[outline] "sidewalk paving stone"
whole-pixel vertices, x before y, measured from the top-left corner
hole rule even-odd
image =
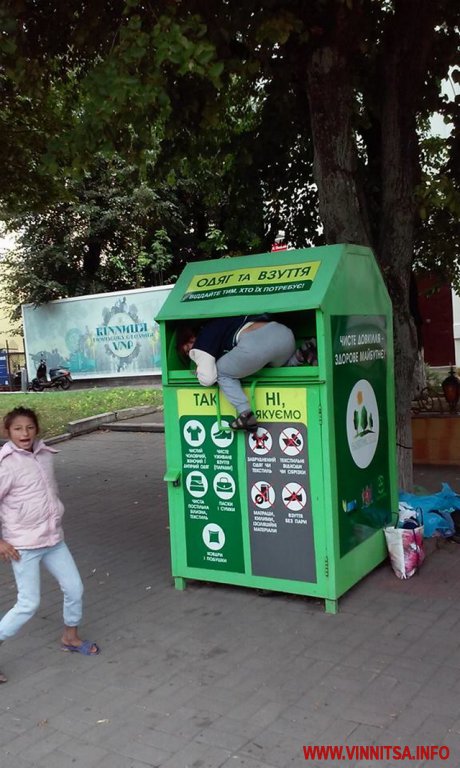
[[[114,432],[106,428],[59,444],[55,463],[65,509],[65,536],[80,569],[85,586],[85,612],[82,635],[101,644],[102,654],[94,659],[60,652],[61,592],[48,573],[42,575],[42,602],[38,613],[14,640],[1,646],[0,666],[9,675],[9,684],[0,686],[0,767],[5,768],[292,768],[305,765],[302,744],[449,744],[455,762],[426,762],[432,768],[442,764],[457,765],[460,712],[460,668],[458,590],[460,575],[460,544],[431,545],[419,576],[399,582],[386,562],[341,598],[337,616],[326,615],[321,600],[278,594],[261,597],[256,590],[192,581],[184,592],[174,590],[170,569],[168,517],[164,472],[164,437],[158,432]],[[458,468],[425,468],[416,470],[417,482],[434,493],[445,480],[459,491]],[[0,608],[5,611],[16,595],[9,567],[0,564]]]

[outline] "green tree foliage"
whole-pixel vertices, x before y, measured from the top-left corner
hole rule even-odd
[[[9,31],[3,42],[3,57],[7,62],[0,88],[14,95],[4,99],[5,108],[0,121],[9,140],[0,151],[0,168],[7,168],[9,181],[2,194],[5,215],[24,207],[27,213],[68,195],[67,178],[91,167],[93,154],[118,152],[129,163],[156,165],[156,176],[167,180],[171,187],[186,180],[193,248],[199,255],[211,251],[205,234],[213,227],[222,231],[229,254],[266,249],[279,228],[288,226],[296,243],[317,237],[318,222],[316,196],[311,177],[312,149],[304,121],[305,94],[277,79],[262,81],[263,71],[256,57],[240,61],[248,40],[244,46],[222,34],[221,25],[228,26],[229,36],[238,36],[238,25],[244,21],[240,9],[235,24],[226,3],[205,19],[206,4],[158,2],[154,6],[133,2],[83,4],[10,0],[5,26]],[[24,121],[20,99],[26,97],[33,107],[40,130],[30,122],[12,136],[10,130],[15,120]]]
[[[458,107],[440,96],[440,83],[452,67],[458,67],[460,6],[456,0],[311,0],[236,0],[210,3],[199,0],[144,2],[137,0],[97,0],[93,3],[21,0],[11,0],[2,6],[5,33],[0,39],[3,66],[0,73],[3,101],[0,122],[13,128],[0,149],[0,168],[5,168],[8,182],[2,193],[6,213],[45,209],[47,199],[60,205],[74,188],[68,179],[93,171],[93,156],[117,154],[129,166],[138,166],[141,176],[149,168],[148,188],[155,194],[167,184],[184,224],[182,250],[170,226],[159,227],[181,258],[266,250],[279,226],[286,231],[293,246],[320,242],[356,242],[373,246],[393,301],[398,397],[398,435],[401,446],[410,445],[410,387],[417,346],[409,299],[411,274],[415,260],[452,275],[458,243]],[[450,137],[434,145],[426,135],[427,119],[437,110],[455,126]],[[401,465],[407,469],[410,453],[401,453]],[[129,267],[135,283],[140,270]]]
[[[453,102],[447,102],[445,117],[453,128],[448,140],[426,134],[421,141],[423,168],[422,181],[417,191],[420,218],[415,246],[415,264],[418,270],[437,275],[440,284],[451,283],[460,293],[460,265],[457,257],[460,252],[460,181],[459,177],[460,159],[460,134],[459,105]]]
[[[109,161],[104,156],[93,159],[91,171],[76,179],[68,179],[67,199],[49,206],[45,211],[21,215],[10,221],[10,225],[19,232],[17,245],[6,257],[6,279],[10,297],[14,299],[16,316],[20,311],[20,304],[25,301],[37,304],[58,298],[165,283],[173,261],[168,232],[181,232],[184,226],[174,196],[167,187],[151,187],[146,179],[140,180],[138,168],[128,165],[113,155]]]

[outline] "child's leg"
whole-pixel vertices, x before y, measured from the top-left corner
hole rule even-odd
[[[11,562],[16,582],[18,592],[16,604],[5,614],[0,622],[0,641],[14,636],[19,630],[37,611],[40,603],[40,563],[43,553],[43,549],[35,550],[20,550],[20,560]]]
[[[49,549],[43,559],[43,564],[57,580],[64,595],[63,611],[64,623],[64,629],[62,637],[63,650],[77,650],[88,655],[96,655],[100,652],[96,643],[83,642],[78,634],[78,625],[82,616],[82,606],[83,586],[77,566],[67,546],[63,541]]]
[[[43,564],[47,569],[57,580],[64,595],[63,610],[64,623],[67,627],[76,628],[81,621],[82,613],[82,606],[83,586],[78,569],[72,556],[67,546],[63,541],[49,549],[43,557]]]

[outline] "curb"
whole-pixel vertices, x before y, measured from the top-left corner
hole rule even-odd
[[[164,423],[146,422],[139,424],[131,425],[133,424],[121,424],[113,422],[105,426],[107,430],[113,432],[149,432],[164,433]]]
[[[68,423],[69,432],[72,437],[88,433],[94,431],[107,424],[128,419],[133,418],[155,412],[161,409],[157,406],[135,406],[137,407],[123,409],[113,412],[108,412]]]
[[[56,443],[62,442],[71,438],[73,436],[72,435],[69,431],[68,433],[64,433],[60,435],[45,439],[44,441],[46,445],[52,445]]]

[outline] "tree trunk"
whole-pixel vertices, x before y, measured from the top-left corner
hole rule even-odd
[[[307,69],[307,83],[314,151],[314,176],[318,187],[319,209],[327,243],[342,242],[368,246],[371,242],[366,203],[358,182],[358,160],[356,142],[352,124],[354,108],[354,97],[351,78],[346,59],[337,48],[331,45],[317,49],[312,53]]]
[[[356,135],[352,121],[356,105],[353,76],[348,66],[353,56],[354,21],[352,12],[348,15],[344,8],[338,12],[334,31],[329,41],[312,53],[307,68],[307,80],[314,151],[314,173],[318,188],[320,211],[327,243],[350,242],[374,246],[393,304],[398,457],[400,486],[410,490],[413,484],[412,457],[411,412],[413,374],[418,351],[417,332],[410,308],[410,289],[416,208],[415,191],[419,176],[418,139],[416,129],[416,116],[422,90],[427,58],[435,33],[435,18],[441,4],[409,0],[394,0],[394,13],[388,15],[387,28],[383,31],[382,72],[376,91],[376,118],[381,120],[381,145],[377,147],[378,158],[370,157],[368,162],[381,169],[380,232],[372,237],[367,205],[360,180]]]
[[[395,12],[390,18],[384,37],[381,91],[382,95],[381,122],[382,129],[381,162],[382,173],[381,226],[377,251],[380,264],[393,302],[398,459],[400,487],[411,491],[413,484],[411,413],[414,372],[418,354],[417,329],[410,308],[410,300],[416,209],[415,192],[420,176],[416,115],[423,87],[427,59],[435,33],[435,18],[439,3],[421,3],[417,0],[395,0]]]

